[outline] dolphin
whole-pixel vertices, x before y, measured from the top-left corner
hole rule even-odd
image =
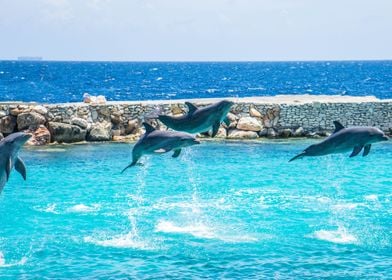
[[[352,150],[350,157],[357,156],[363,148],[363,156],[367,156],[369,153],[371,148],[371,144],[383,141],[387,141],[389,139],[380,129],[373,127],[355,127],[345,128],[339,121],[334,121],[335,128],[334,132],[330,136],[320,143],[314,144],[308,147],[302,152],[288,161],[290,162],[294,160],[302,158],[306,156],[321,156],[329,154],[342,153]]]
[[[216,103],[200,108],[193,104],[189,102],[185,102],[185,104],[188,108],[188,113],[182,116],[176,117],[163,115],[159,115],[158,119],[169,128],[179,131],[184,131],[190,133],[201,133],[208,132],[212,127],[212,137],[214,137],[217,133],[221,123],[224,121],[228,126],[230,123],[226,116],[234,103],[234,102],[223,100]]]
[[[32,135],[22,132],[18,132],[9,135],[0,141],[0,194],[8,180],[13,167],[20,173],[26,181],[26,168],[24,163],[18,155],[19,151],[24,144],[29,140]]]
[[[174,150],[172,157],[177,158],[181,152],[181,148],[190,146],[201,143],[192,135],[187,133],[182,132],[168,131],[163,131],[157,130],[148,123],[144,122],[143,125],[146,131],[145,133],[138,141],[135,145],[132,151],[132,163],[130,164],[122,170],[122,173],[128,168],[136,165],[141,156],[145,154],[164,153]]]

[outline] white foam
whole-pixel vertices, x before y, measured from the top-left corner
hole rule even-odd
[[[331,199],[327,197],[319,197],[318,196],[317,201],[321,203],[326,204],[331,202]]]
[[[119,235],[112,238],[104,239],[100,239],[89,236],[84,238],[84,242],[89,243],[95,244],[96,245],[105,247],[124,248],[132,248],[136,249],[149,250],[154,249],[132,233],[127,233],[129,234]]]
[[[40,212],[44,212],[48,213],[59,214],[58,210],[57,212],[56,209],[57,205],[54,203],[50,204],[49,204],[45,207],[44,208],[40,207],[34,207],[34,209]]]
[[[11,267],[20,265],[24,265],[27,261],[28,260],[27,257],[23,257],[17,262],[7,264],[3,253],[0,250],[0,267]]]
[[[374,194],[370,194],[372,195],[368,195],[364,196],[365,200],[372,201],[376,201],[378,200],[378,196]]]
[[[98,211],[100,208],[100,204],[92,204],[92,206],[88,206],[83,204],[79,204],[69,208],[68,211],[69,212],[77,212],[81,213],[92,212]]]
[[[214,238],[214,235],[211,229],[205,225],[204,225],[200,223],[195,225],[182,226],[177,226],[172,223],[173,222],[167,221],[160,221],[156,226],[155,230],[156,232],[175,233],[183,233],[192,235],[199,238]]]
[[[217,234],[213,228],[207,226],[202,223],[190,224],[192,225],[179,226],[169,221],[161,221],[156,225],[155,230],[157,232],[171,233],[182,234],[188,234],[198,238],[211,239],[218,239],[227,242],[253,242],[257,241],[257,238],[245,234],[237,235],[231,235]]]
[[[163,79],[163,77],[159,77],[155,80],[158,81],[159,81]]]
[[[351,210],[356,208],[362,204],[358,203],[343,203],[341,204],[337,204],[332,206],[333,209],[338,210]]]
[[[353,235],[349,233],[348,232],[344,227],[338,227],[338,229],[336,230],[321,230],[317,231],[314,233],[314,237],[318,239],[340,244],[353,244],[357,243],[357,238]]]

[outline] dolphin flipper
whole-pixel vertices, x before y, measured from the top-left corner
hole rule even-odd
[[[218,131],[220,126],[220,122],[217,122],[213,125],[212,130],[212,134],[211,136],[212,138],[215,137]]]
[[[371,148],[371,144],[368,144],[364,146],[364,149],[363,156],[367,156],[369,153]]]
[[[304,151],[302,152],[289,160],[289,162],[294,161],[294,160],[303,158],[306,154],[306,152]]]
[[[361,151],[363,147],[364,146],[355,146],[350,156],[349,156],[350,158],[358,155]]]
[[[15,164],[15,168],[17,172],[18,171],[22,176],[25,181],[27,177],[26,174],[26,168],[24,163],[20,157],[17,157]]]
[[[175,149],[173,155],[172,156],[173,158],[177,158],[180,154],[181,153],[181,149]]]
[[[10,156],[7,160],[6,165],[5,172],[6,170],[6,180],[8,181],[12,168],[12,160]]]
[[[229,117],[225,117],[223,121],[226,125],[228,127],[229,127],[231,123],[229,119],[227,118]]]

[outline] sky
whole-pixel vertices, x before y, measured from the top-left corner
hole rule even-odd
[[[298,60],[351,60],[392,59],[392,0],[386,0],[135,0],[0,0],[0,59],[14,59],[20,56],[40,56],[47,60],[94,60],[117,61],[275,61]]]

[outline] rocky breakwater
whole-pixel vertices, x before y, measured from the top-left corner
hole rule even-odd
[[[217,135],[218,138],[237,139],[278,138],[299,137],[321,137],[329,135],[333,129],[333,120],[339,120],[346,126],[354,125],[377,126],[388,134],[392,133],[392,100],[379,100],[373,97],[314,96],[308,95],[302,95],[290,96],[283,96],[230,99],[235,102],[228,116],[229,125],[222,124]],[[13,132],[20,131],[30,132],[33,136],[28,144],[35,145],[44,145],[55,142],[60,143],[71,143],[83,141],[136,141],[143,132],[141,122],[147,120],[160,129],[167,129],[164,125],[155,119],[158,113],[173,115],[181,115],[187,111],[183,100],[169,100],[167,101],[118,102],[108,102],[104,104],[73,103],[57,104],[42,104],[6,103],[0,104],[0,138]],[[192,101],[198,106],[203,106],[219,100],[213,99],[201,99]],[[201,138],[209,135],[200,135]]]

